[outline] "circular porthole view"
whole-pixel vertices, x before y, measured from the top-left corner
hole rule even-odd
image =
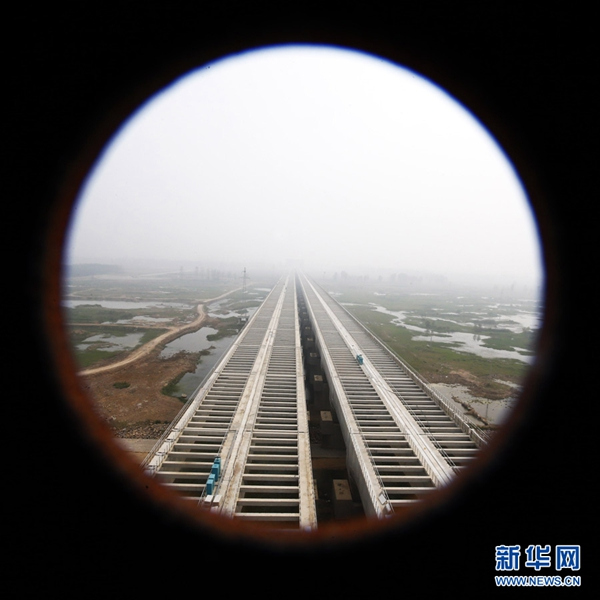
[[[150,490],[160,489],[184,511],[217,527],[270,538],[316,539],[329,528],[362,532],[404,519],[451,494],[509,424],[535,356],[544,310],[544,275],[537,223],[516,167],[481,122],[449,94],[416,72],[369,54],[331,46],[288,45],[245,52],[206,65],[180,78],[151,98],[124,122],[103,150],[76,196],[63,252],[62,307],[65,334],[80,388],[89,400],[89,414],[109,436],[113,454],[135,465]]]

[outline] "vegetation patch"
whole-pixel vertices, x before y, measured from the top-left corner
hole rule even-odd
[[[109,322],[114,323],[120,320],[128,320],[139,314],[139,310],[129,309],[112,309],[103,307],[99,304],[85,304],[67,309],[66,314],[68,322],[73,323],[104,323]]]
[[[185,372],[178,375],[162,388],[161,391],[162,394],[168,396],[177,397],[181,395],[178,388],[178,384],[181,379],[185,374]]]
[[[111,362],[127,354],[165,332],[165,329],[154,328],[148,329],[139,327],[116,326],[108,324],[107,325],[93,326],[78,325],[70,329],[69,335],[74,357],[81,369],[92,367]],[[136,344],[130,347],[124,348],[116,346],[108,340],[112,338],[124,337],[133,333],[142,333]],[[98,341],[83,344],[88,338],[102,336]]]
[[[74,357],[80,369],[84,369],[95,366],[111,362],[126,354],[126,352],[122,350],[109,351],[94,347],[90,347],[84,350],[76,350]]]
[[[183,401],[186,400],[180,396],[183,396],[179,387],[179,383],[186,373],[194,372],[194,368],[190,368],[182,371],[169,381],[166,385],[162,387],[161,392],[163,395],[177,398]],[[197,355],[196,365],[200,362],[202,356],[210,354],[210,350],[203,350],[197,353],[183,353],[187,355]]]
[[[236,317],[232,317],[225,319],[210,319],[210,326],[217,330],[217,332],[213,334],[208,334],[206,337],[207,341],[215,341],[227,337],[233,336],[238,334],[242,326],[241,318]]]
[[[521,354],[528,355],[533,355],[533,351],[529,349],[534,347],[536,339],[536,334],[526,327],[522,332],[517,333],[504,329],[481,329],[481,336],[490,336],[483,341],[483,346],[499,350],[507,350],[512,351],[517,349]]]
[[[393,323],[395,316],[373,310],[367,306],[348,306],[349,311],[391,349],[398,356],[425,379],[432,383],[459,383],[467,386],[474,395],[490,399],[506,398],[515,393],[513,389],[494,380],[498,379],[519,384],[529,366],[520,360],[499,358],[495,359],[485,358],[472,353],[458,351],[456,344],[433,343],[414,340],[415,332]],[[480,335],[499,333],[497,346],[504,346],[498,349],[515,349],[509,344],[520,342],[526,348],[527,337],[506,331],[491,331],[480,329]],[[435,321],[431,320],[428,334],[434,330]],[[418,326],[427,324],[425,319]],[[442,321],[442,326],[448,325]],[[439,330],[434,331],[439,334]]]
[[[227,308],[229,310],[239,312],[245,309],[261,306],[262,302],[261,300],[242,300],[244,301],[235,302],[228,305]]]

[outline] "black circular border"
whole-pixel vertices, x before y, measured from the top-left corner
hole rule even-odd
[[[250,558],[290,575],[335,560],[345,565],[336,572],[341,589],[358,589],[368,571],[379,582],[393,583],[401,575],[413,581],[420,572],[431,587],[451,587],[458,573],[485,588],[493,585],[493,545],[520,543],[580,543],[586,523],[581,506],[592,478],[580,459],[592,450],[581,434],[581,424],[589,421],[592,384],[576,369],[573,352],[585,339],[572,320],[593,295],[590,279],[595,255],[587,206],[592,195],[589,126],[592,108],[586,95],[590,46],[582,18],[550,8],[544,11],[457,4],[390,7],[377,2],[294,3],[285,8],[271,2],[234,2],[185,8],[130,5],[120,9],[97,8],[74,14],[70,7],[55,7],[50,14],[17,16],[22,42],[5,76],[11,85],[11,153],[12,209],[17,232],[15,257],[25,257],[22,307],[26,308],[18,332],[27,336],[27,400],[18,403],[12,423],[26,423],[32,445],[7,473],[22,484],[20,508],[26,512],[27,534],[36,565],[48,576],[64,560],[89,576],[101,571],[129,575],[122,563],[130,559],[140,565],[172,546],[198,548],[235,572],[244,570]],[[356,542],[310,550],[258,548],[243,541],[217,538],[208,530],[190,530],[184,518],[148,506],[104,461],[82,433],[80,423],[63,401],[63,387],[46,336],[54,334],[56,307],[45,306],[40,299],[57,284],[47,266],[58,262],[61,250],[59,233],[48,224],[67,223],[69,190],[64,186],[85,176],[82,167],[106,141],[106,132],[90,143],[90,131],[110,131],[154,91],[194,66],[250,48],[289,42],[332,44],[360,49],[405,65],[435,80],[475,113],[508,152],[517,167],[537,215],[546,255],[546,325],[537,363],[530,380],[531,400],[510,441],[491,468],[469,482],[468,493],[413,524]],[[59,540],[68,540],[70,552],[62,556],[51,551]]]

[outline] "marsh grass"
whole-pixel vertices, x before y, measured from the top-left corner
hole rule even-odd
[[[81,369],[124,356],[139,347],[157,337],[167,330],[158,328],[148,329],[137,327],[131,327],[107,325],[101,326],[80,326],[72,327],[69,332],[70,343],[74,358]],[[123,337],[133,333],[139,333],[143,333],[136,345],[124,349],[115,347],[112,351],[113,344],[109,340],[114,337]],[[99,340],[89,344],[84,348],[77,347],[90,337],[102,335],[107,341]]]
[[[179,387],[179,383],[181,380],[191,370],[184,370],[166,384],[161,390],[161,394],[168,396],[175,397],[183,401],[186,399],[182,397],[182,393]],[[196,365],[200,363],[203,356],[209,355],[212,349],[207,349],[194,353],[185,353],[189,354],[197,356]]]
[[[485,358],[473,353],[460,351],[459,344],[453,343],[433,342],[413,339],[416,335],[425,336],[431,333],[438,336],[458,331],[472,333],[476,336],[491,336],[483,341],[484,346],[500,350],[529,349],[527,354],[533,354],[534,332],[526,330],[522,333],[515,333],[503,329],[478,327],[464,323],[460,325],[449,321],[423,318],[420,314],[405,319],[407,323],[428,330],[426,334],[418,334],[394,323],[395,316],[377,311],[368,306],[351,305],[345,307],[375,335],[416,371],[431,382],[444,382],[454,374],[460,372],[465,372],[480,380],[479,393],[487,393],[487,397],[497,397],[502,393],[508,393],[508,388],[495,380],[499,379],[519,384],[525,375],[528,365],[521,360],[501,358]],[[408,310],[407,305],[395,303],[395,310]]]

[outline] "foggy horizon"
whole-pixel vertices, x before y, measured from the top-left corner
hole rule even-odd
[[[349,268],[304,268],[302,264],[288,265],[280,265],[261,263],[231,263],[160,259],[123,260],[101,261],[92,260],[64,264],[66,277],[103,277],[107,279],[129,277],[161,278],[169,274],[176,278],[182,277],[189,279],[204,275],[208,278],[212,277],[211,271],[217,272],[220,280],[225,281],[237,279],[241,282],[245,271],[248,285],[264,283],[263,279],[283,276],[289,272],[298,272],[323,282],[378,285],[385,287],[396,287],[400,291],[404,288],[469,288],[475,290],[488,291],[492,288],[513,288],[517,291],[532,295],[541,300],[543,280],[535,281],[525,278],[503,278],[479,274],[457,273],[446,273],[421,270],[380,268],[366,265],[354,265]],[[73,268],[95,266],[109,268],[114,267],[123,271],[104,272],[72,275]]]
[[[109,144],[81,190],[65,250],[65,264],[131,264],[142,261],[177,265],[224,265],[285,271],[291,264],[306,272],[363,274],[374,273],[429,274],[455,280],[526,284],[537,289],[543,282],[539,243],[534,219],[519,178],[501,149],[471,114],[438,87],[412,72],[366,54],[327,47],[293,46],[249,52],[210,64],[184,77],[149,100],[122,127]]]

